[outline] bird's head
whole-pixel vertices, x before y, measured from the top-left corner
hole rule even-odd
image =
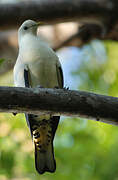
[[[32,20],[27,20],[25,21],[24,21],[22,25],[20,27],[18,31],[18,35],[19,39],[25,35],[26,34],[30,34],[28,33],[35,35],[37,34],[37,30],[38,26],[42,23],[40,22],[36,22]]]

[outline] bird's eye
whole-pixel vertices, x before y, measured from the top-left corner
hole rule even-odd
[[[26,30],[29,28],[26,26],[24,26],[23,29]]]

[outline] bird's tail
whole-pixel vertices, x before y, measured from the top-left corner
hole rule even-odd
[[[59,121],[60,117],[58,116],[54,116],[49,118],[48,120],[43,118],[43,120],[41,116],[40,116],[29,114],[25,114],[28,126],[29,126],[33,140],[35,147],[35,162],[36,170],[41,174],[42,174],[47,171],[48,172],[54,172],[56,169],[56,164],[54,156],[53,141],[55,134]],[[40,118],[40,122],[39,120]]]
[[[37,128],[36,127],[34,131],[33,132],[33,138],[35,146],[35,162],[36,170],[41,174],[42,174],[47,171],[48,172],[54,172],[56,168],[56,165],[54,157],[53,142],[52,134],[50,126],[46,125],[43,125],[41,126]]]
[[[41,174],[42,174],[47,171],[48,172],[54,172],[56,169],[56,163],[54,157],[53,151],[53,147],[52,147],[45,152],[41,152],[35,145],[35,166],[37,171]]]

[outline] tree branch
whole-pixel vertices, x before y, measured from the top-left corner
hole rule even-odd
[[[78,32],[72,35],[67,39],[59,44],[55,47],[53,47],[53,50],[56,51],[59,49],[64,47],[65,46],[73,46],[74,43],[74,46],[80,47],[85,44],[89,42],[93,39],[103,39],[104,34],[104,30],[102,26],[99,24],[90,24],[86,23],[84,24],[79,27],[78,28]]]
[[[0,112],[15,112],[19,113],[24,112],[37,114],[44,113],[50,113],[54,115],[63,115],[80,117],[84,117],[90,119],[94,119],[98,121],[102,121],[107,123],[114,124],[118,125],[118,98],[109,96],[100,95],[88,92],[80,91],[73,91],[62,89],[53,89],[37,88],[33,88],[11,87],[0,87]]]
[[[32,18],[30,19],[38,20],[50,23],[56,23],[70,21],[77,21],[81,19],[82,18],[93,19],[97,19],[103,22],[109,22],[111,18],[111,14],[113,19],[111,22],[116,21],[118,12],[117,11],[118,4],[117,4],[116,0],[98,0],[100,1],[92,0],[75,0],[71,1],[65,0],[41,0],[39,1],[25,1],[13,3],[6,3],[0,4],[0,23],[1,27],[3,27],[7,26],[12,27],[21,24],[24,20],[28,19]]]
[[[118,23],[117,19],[118,15],[118,4],[117,0],[74,0],[70,1],[66,0],[43,0],[37,1],[33,0],[35,1],[25,1],[10,3],[0,3],[0,26],[1,30],[3,29],[14,28],[19,27],[20,24],[27,19],[32,19],[38,21],[42,21],[48,24],[54,24],[64,22],[74,21],[79,22],[95,23],[104,25],[104,27],[106,34],[104,34],[105,38],[106,39],[110,39],[118,41]]]

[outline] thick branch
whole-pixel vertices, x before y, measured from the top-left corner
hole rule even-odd
[[[1,4],[0,5],[0,26],[3,27],[7,26],[12,27],[21,24],[24,20],[29,19],[39,20],[50,23],[54,23],[79,20],[82,18],[92,19],[96,19],[108,22],[110,21],[111,17],[113,18],[112,22],[117,20],[117,2],[114,0],[71,0],[73,1],[65,0],[41,0],[39,1],[23,1],[15,3]]]
[[[118,4],[117,0],[70,0],[72,1],[66,0],[43,0],[37,1],[33,0],[35,1],[25,1],[10,3],[0,3],[0,30],[4,29],[13,28],[19,26],[24,20],[29,19],[33,19],[37,21],[43,21],[48,24],[52,24],[56,23],[74,21],[80,22],[95,23],[104,25],[104,28],[106,33],[104,35],[106,40],[107,39],[118,40],[118,20],[117,22],[118,13],[117,8],[118,10]]]
[[[73,91],[62,89],[55,89],[33,88],[4,87],[0,87],[0,112],[16,112],[18,113],[23,112],[39,114],[42,113],[50,113],[54,115],[61,115],[74,116],[83,117],[91,119],[99,120],[107,123],[116,124],[118,125],[118,98],[109,96],[100,95],[92,93],[81,91]]]

